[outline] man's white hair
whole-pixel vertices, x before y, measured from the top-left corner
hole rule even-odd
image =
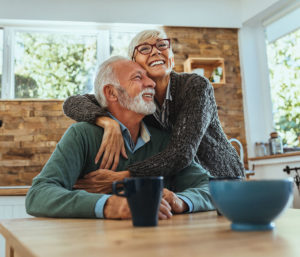
[[[138,33],[131,41],[128,48],[128,57],[134,61],[135,61],[133,57],[133,56],[135,49],[136,46],[152,38],[157,38],[166,39],[167,37],[166,33],[162,30],[157,29],[153,29],[151,30],[144,30]],[[170,47],[170,54],[172,58],[174,55],[171,46]]]
[[[121,56],[113,56],[108,59],[101,64],[98,68],[95,77],[94,82],[94,86],[95,96],[98,102],[101,106],[102,107],[107,107],[107,103],[106,98],[103,91],[105,85],[112,85],[119,89],[120,85],[117,75],[114,70],[113,64],[118,61],[125,60],[129,61],[129,59],[125,57]]]

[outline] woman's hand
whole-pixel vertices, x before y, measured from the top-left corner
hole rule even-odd
[[[95,159],[95,163],[98,163],[102,155],[103,155],[102,161],[99,169],[107,169],[116,170],[119,163],[120,152],[124,158],[128,159],[125,148],[124,144],[124,140],[121,132],[119,123],[111,118],[105,117],[98,117],[95,124],[104,128],[104,132],[101,145]]]
[[[84,190],[91,193],[111,193],[112,191],[112,184],[114,181],[118,181],[122,180],[126,177],[129,177],[129,171],[123,171],[115,172],[110,170],[102,169],[98,169],[98,170],[91,172],[85,176],[84,177],[84,178],[78,180],[77,182],[74,186],[75,189],[79,189]]]

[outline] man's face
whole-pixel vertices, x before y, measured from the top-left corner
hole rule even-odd
[[[155,83],[146,75],[146,71],[138,64],[134,62],[130,61],[120,61],[115,64],[114,69],[118,77],[119,82],[121,86],[118,90],[118,98],[120,105],[132,111],[146,115],[154,113],[156,108],[154,102],[155,87]]]

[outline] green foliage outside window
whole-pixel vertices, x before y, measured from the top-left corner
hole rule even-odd
[[[38,89],[36,81],[31,78],[32,77],[24,76],[16,74],[15,77],[15,97],[18,98],[37,98],[38,96]],[[1,94],[1,81],[2,77],[0,73],[0,96]]]
[[[38,98],[38,87],[36,81],[30,77],[16,74],[15,77],[15,98]]]
[[[267,49],[269,62],[270,75],[271,93],[273,105],[273,115],[276,129],[280,134],[285,144],[289,146],[295,146],[299,145],[300,127],[300,50],[300,28],[298,30],[283,37],[268,45]]]
[[[92,91],[91,79],[96,66],[96,36],[83,36],[46,33],[24,33],[18,32],[16,36],[15,81],[15,98],[42,98],[47,99],[51,98],[58,99],[62,99],[71,95],[87,93]]]

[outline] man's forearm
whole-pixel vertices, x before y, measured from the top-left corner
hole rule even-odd
[[[175,178],[173,182],[176,189],[176,195],[181,196],[188,198],[192,202],[193,206],[193,212],[209,210],[215,209],[214,205],[213,205],[208,186],[209,180],[209,173],[198,164],[194,163],[180,172]]]
[[[27,213],[34,216],[47,217],[75,218],[95,218],[95,208],[96,202],[103,196],[100,194],[93,194],[80,190],[75,190],[71,191],[56,184],[50,181],[45,181],[45,178],[35,180],[26,197],[26,209]]]

